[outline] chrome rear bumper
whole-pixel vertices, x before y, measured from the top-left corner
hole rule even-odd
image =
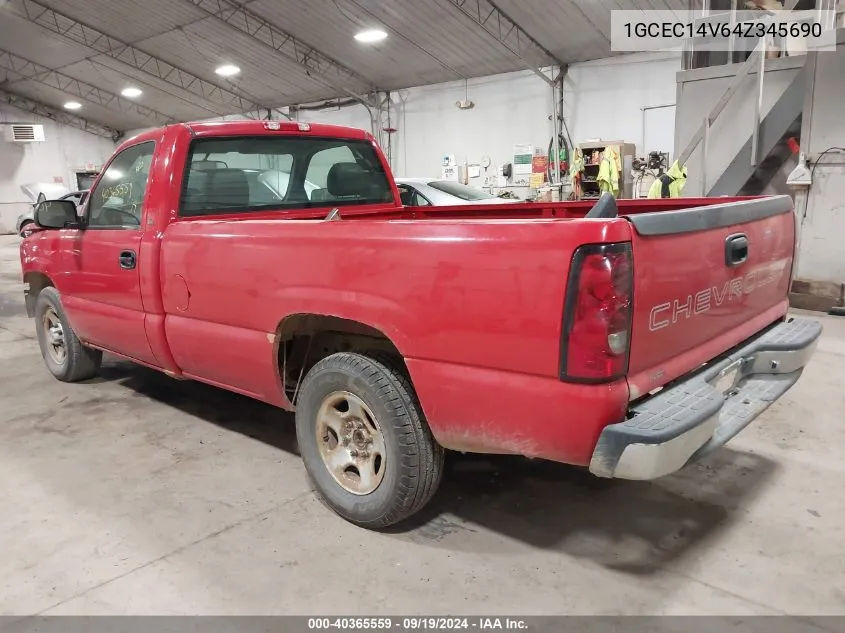
[[[819,322],[806,319],[792,319],[775,326],[763,335],[736,350],[724,359],[687,380],[632,406],[627,420],[606,427],[600,436],[591,460],[590,469],[596,476],[643,480],[654,479],[671,473],[721,447],[743,429],[795,383],[815,350],[822,328]]]

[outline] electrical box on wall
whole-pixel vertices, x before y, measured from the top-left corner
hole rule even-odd
[[[45,138],[43,125],[24,124],[7,124],[5,127],[4,137],[7,142],[18,143],[44,142]]]

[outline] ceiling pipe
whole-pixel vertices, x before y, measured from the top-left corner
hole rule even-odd
[[[290,106],[291,112],[302,111],[318,111],[322,110],[347,107],[357,105],[363,105],[359,100],[349,98],[351,99],[339,100],[328,100],[319,104]]]

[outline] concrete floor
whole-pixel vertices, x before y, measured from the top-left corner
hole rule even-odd
[[[70,386],[52,379],[41,362],[31,321],[24,316],[16,237],[3,236],[0,247],[0,614],[326,614],[418,613],[515,614],[845,614],[845,511],[843,446],[845,442],[845,320],[822,316],[826,328],[818,352],[799,384],[734,441],[705,462],[654,483],[603,482],[573,468],[518,459],[450,456],[450,472],[431,506],[411,524],[387,533],[364,532],[335,517],[313,497],[298,457],[291,416],[259,403],[199,384],[176,382],[154,372],[110,359],[96,381]]]

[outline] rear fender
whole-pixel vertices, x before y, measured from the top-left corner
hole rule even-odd
[[[389,353],[404,365],[404,356],[392,339],[377,327],[360,321],[334,315],[310,313],[297,313],[289,315],[279,323],[272,338],[274,355],[276,359],[277,380],[290,409],[295,405],[294,395],[298,390],[302,378],[312,366],[322,358],[337,352],[348,351],[360,352],[379,351]]]

